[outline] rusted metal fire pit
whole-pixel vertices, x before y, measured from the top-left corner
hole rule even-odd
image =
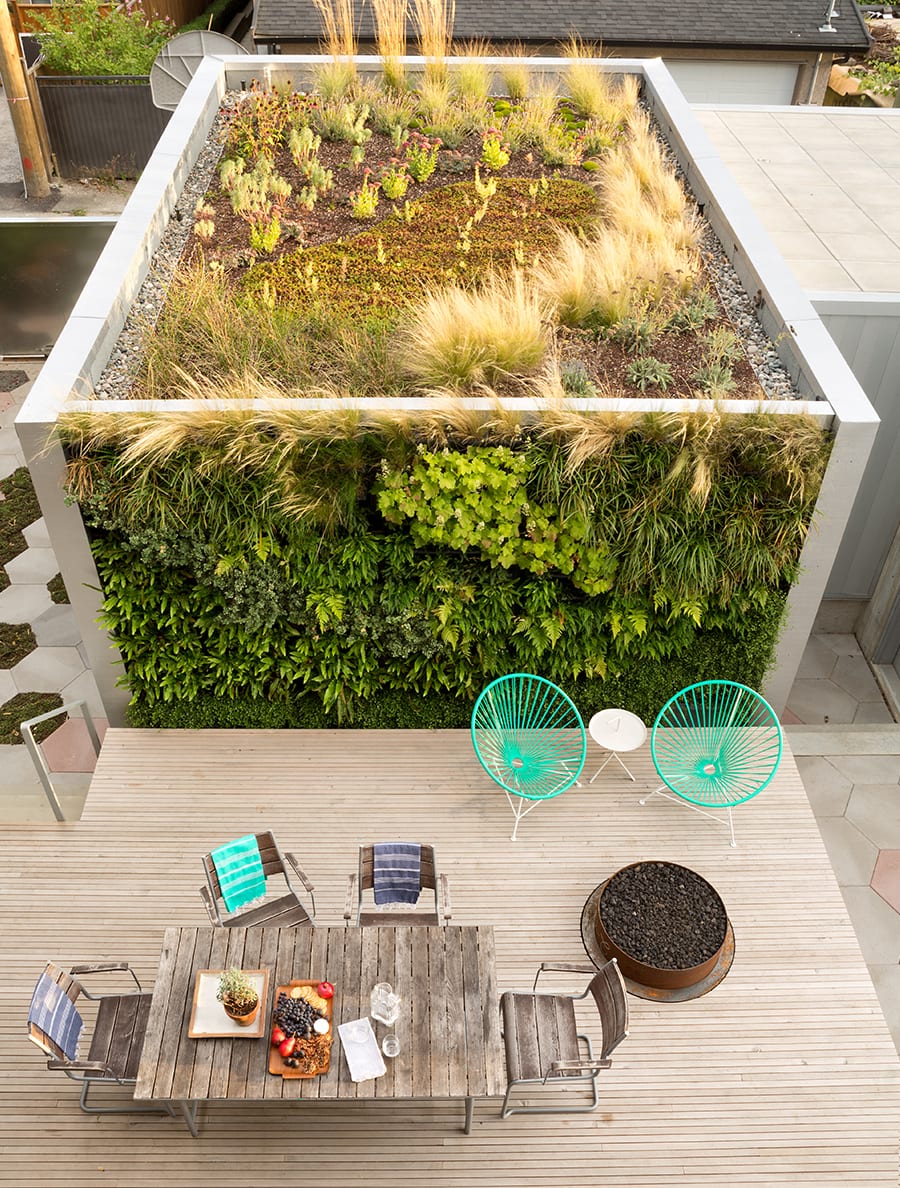
[[[641,997],[678,1001],[700,996],[717,985],[729,970],[734,954],[734,937],[724,904],[712,885],[692,870],[671,862],[647,861],[624,866],[596,889],[586,903],[582,918],[582,934],[587,951],[596,964],[615,956],[631,991]]]

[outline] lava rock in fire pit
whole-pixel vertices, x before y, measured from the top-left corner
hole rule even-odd
[[[608,935],[622,950],[644,964],[661,969],[688,970],[712,958],[724,943],[728,922],[724,904],[712,886],[697,874],[679,865],[665,862],[642,862],[623,868],[611,877],[600,897],[598,911]]]

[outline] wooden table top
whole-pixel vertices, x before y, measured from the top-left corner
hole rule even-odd
[[[504,1093],[506,1083],[500,1026],[493,929],[487,926],[441,927],[403,926],[399,927],[235,928],[171,928],[166,930],[135,1090],[135,1099],[166,1101],[308,1099],[491,1097]],[[336,986],[333,1021],[335,1035],[329,1072],[309,1079],[289,1079],[267,1073],[274,989],[296,978],[331,980]],[[233,967],[270,970],[265,1032],[261,1038],[191,1039],[187,1036],[197,971]],[[390,1029],[373,1022],[379,1042],[386,1029],[398,1035],[402,1049],[381,1078],[358,1083],[352,1082],[336,1029],[341,1023],[368,1015],[371,986],[384,980],[403,998],[400,1018]]]

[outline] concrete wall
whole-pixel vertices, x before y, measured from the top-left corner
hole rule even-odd
[[[204,142],[224,90],[246,87],[256,78],[266,87],[284,78],[308,86],[318,58],[207,58],[188,88],[45,368],[32,390],[16,423],[110,721],[121,722],[126,696],[115,686],[120,670],[106,634],[96,624],[101,596],[89,588],[99,584],[77,509],[66,507],[62,495],[63,460],[60,448],[47,448],[47,438],[63,405],[111,413],[147,410],[151,402],[86,402],[114,344],[186,178]],[[645,96],[683,167],[689,183],[749,293],[755,295],[758,314],[806,401],[770,402],[765,409],[775,415],[810,414],[836,430],[836,442],[819,501],[815,526],[802,553],[802,576],[790,593],[786,625],[765,693],[777,711],[783,707],[792,684],[874,439],[877,417],[808,300],[803,296],[661,62],[598,61],[603,71],[643,74]],[[681,411],[714,407],[709,401],[660,399],[628,401],[595,399],[573,402],[584,409]],[[561,63],[555,59],[530,59],[531,70],[557,76]],[[168,401],[155,405],[162,412],[196,406],[194,401]],[[422,407],[423,402],[382,400],[371,402],[379,407]],[[734,412],[757,412],[757,402],[735,401],[728,404]],[[378,59],[357,59],[361,72],[380,70]],[[472,397],[466,403],[490,413],[491,402]],[[422,68],[421,60],[407,59],[411,74]]]
[[[648,74],[653,75],[654,89],[648,96],[656,116],[681,163],[690,186],[749,294],[754,294],[758,316],[801,393],[815,400],[827,400],[834,414],[835,443],[821,491],[812,528],[801,556],[801,577],[791,590],[775,668],[769,674],[763,692],[778,712],[785,705],[833,565],[875,437],[878,418],[855,376],[770,240],[748,202],[679,94],[667,71],[659,75],[656,64],[648,63]]]
[[[869,599],[873,594],[900,521],[900,294],[812,294],[813,305],[882,420],[854,507],[826,589],[826,597]]]

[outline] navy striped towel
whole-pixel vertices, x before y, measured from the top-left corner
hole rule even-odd
[[[374,865],[373,874],[373,892],[376,906],[401,903],[413,905],[417,903],[421,887],[421,848],[418,843],[376,843],[373,848]]]
[[[76,1060],[78,1042],[84,1022],[74,1004],[56,982],[45,971],[39,979],[32,998],[27,1021],[43,1031],[63,1052],[69,1060]]]
[[[229,912],[265,895],[266,882],[256,836],[251,833],[222,846],[212,852],[211,856],[218,876],[222,897]]]

